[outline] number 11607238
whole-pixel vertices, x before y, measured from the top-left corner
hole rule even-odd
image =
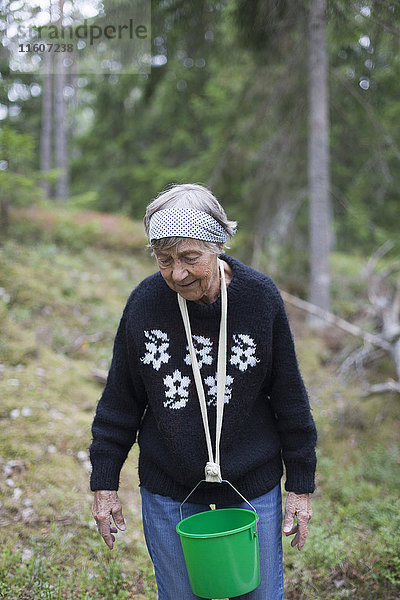
[[[30,53],[58,52],[73,52],[74,48],[74,44],[54,43],[26,43],[24,44],[19,44],[19,52]]]

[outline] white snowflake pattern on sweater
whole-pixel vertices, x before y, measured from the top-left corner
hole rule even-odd
[[[168,335],[160,330],[151,330],[150,332],[145,330],[144,335],[149,340],[145,342],[146,354],[139,359],[145,364],[152,364],[153,368],[158,371],[163,363],[167,363],[171,357],[167,352],[169,348],[169,340]]]
[[[203,336],[199,336],[193,335],[193,344],[195,351],[198,363],[199,369],[201,369],[204,364],[211,365],[213,361],[213,357],[211,353],[213,345],[210,339]],[[186,365],[191,366],[192,362],[189,350],[189,346],[186,346],[187,353],[184,361]]]
[[[208,406],[216,406],[217,394],[217,372],[214,376],[209,376],[205,379],[205,383],[209,389],[208,392],[209,399],[207,401]],[[228,404],[231,399],[232,393],[232,385],[234,381],[233,377],[227,374],[226,377],[226,381],[224,399],[224,403]]]
[[[246,334],[233,334],[233,340],[234,344],[231,349],[232,354],[229,361],[231,365],[236,366],[239,370],[243,372],[247,370],[249,366],[254,367],[259,361],[255,354],[256,352],[256,344],[253,338]]]
[[[143,364],[152,366],[155,371],[159,371],[163,364],[168,364],[171,358],[169,351],[170,347],[170,339],[168,334],[158,329],[148,331],[144,331],[146,352],[140,359]],[[189,376],[184,375],[178,368],[174,372],[163,377],[165,396],[164,407],[176,410],[184,408],[187,404],[189,399],[189,387],[191,380]],[[243,373],[250,367],[254,367],[260,360],[256,355],[257,346],[253,338],[246,334],[233,334],[229,363]],[[213,354],[213,343],[209,337],[193,335],[193,343],[200,370],[204,365],[211,366],[215,358]],[[207,388],[207,406],[216,406],[217,392],[217,374],[205,377],[204,383]],[[231,401],[234,377],[227,373],[224,400],[227,405]],[[190,368],[192,363],[188,346],[186,346],[186,355],[183,362]]]
[[[166,390],[165,395],[167,399],[163,404],[165,408],[170,408],[175,410],[180,409],[185,407],[189,398],[189,394],[188,387],[190,383],[190,378],[186,376],[182,376],[182,374],[179,370],[175,370],[172,376],[168,374],[163,380]]]

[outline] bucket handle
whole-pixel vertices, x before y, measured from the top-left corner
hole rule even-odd
[[[254,536],[258,536],[257,514],[256,510],[252,504],[227,480],[222,480],[221,483],[227,483],[251,508],[255,514],[255,529]],[[183,501],[180,505],[180,516],[181,520],[183,519],[182,510],[183,505],[187,502],[191,495],[194,493],[201,483],[206,482],[206,479],[202,479],[198,483]]]

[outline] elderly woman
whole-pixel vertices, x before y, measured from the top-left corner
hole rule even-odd
[[[179,520],[179,506],[201,479],[206,481],[197,487],[183,507],[185,516],[206,510],[214,503],[217,507],[247,507],[232,487],[220,481],[227,480],[255,507],[259,516],[259,534],[261,586],[241,597],[253,600],[281,600],[283,596],[281,480],[285,464],[287,497],[283,533],[295,536],[291,543],[300,550],[304,544],[311,513],[309,495],[314,489],[316,432],[305,388],[299,370],[283,301],[271,278],[222,253],[226,239],[234,235],[236,223],[227,219],[225,212],[211,192],[202,185],[175,185],[162,193],[147,208],[144,227],[160,270],[139,284],[132,292],[125,307],[114,343],[113,357],[106,386],[99,402],[93,424],[91,489],[95,492],[93,514],[106,544],[112,550],[116,529],[125,530],[125,524],[117,493],[121,468],[138,434],[139,472],[145,539],[154,565],[159,597],[163,600],[187,600],[197,598],[191,590],[176,525]]]

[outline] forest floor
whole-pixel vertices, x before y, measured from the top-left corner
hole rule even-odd
[[[115,332],[129,291],[156,267],[149,255],[139,249],[142,239],[125,248],[117,235],[104,244],[107,233],[96,228],[78,230],[72,222],[63,223],[55,237],[51,225],[42,236],[37,225],[34,240],[25,234],[30,230],[27,223],[0,246],[0,429],[0,468],[3,473],[0,483],[0,598],[15,600],[97,600],[156,599],[155,584],[142,533],[137,475],[137,451],[134,447],[123,470],[120,494],[128,526],[126,533],[118,533],[114,550],[110,552],[98,534],[91,513],[88,451],[92,418],[102,387],[90,376],[94,369],[108,369]],[[300,312],[289,308],[300,365],[307,386],[319,433],[317,489],[313,497],[314,514],[307,543],[300,553],[284,539],[285,588],[287,600],[355,598],[373,600],[398,600],[400,596],[400,556],[397,548],[400,528],[400,398],[395,393],[361,399],[357,379],[343,380],[336,374],[337,360],[347,341],[332,328],[319,337],[308,329]]]

